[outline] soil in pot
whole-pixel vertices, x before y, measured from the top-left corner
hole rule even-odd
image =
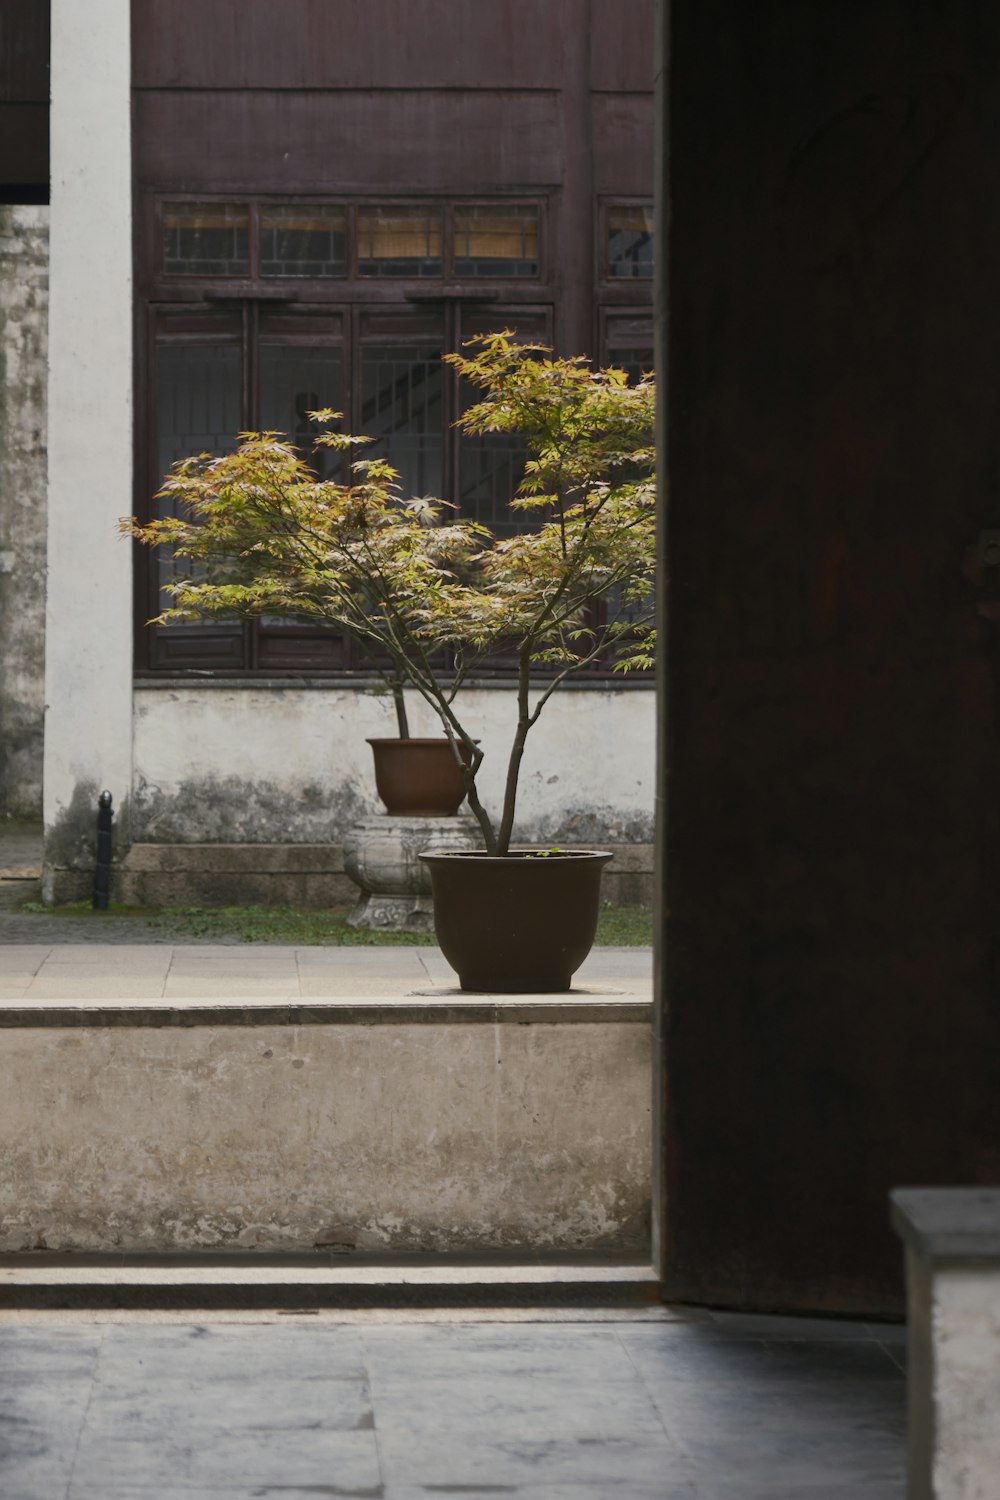
[[[443,738],[381,738],[367,739],[373,750],[377,791],[389,814],[397,816],[444,816],[456,813],[465,797],[465,786],[449,740]],[[463,756],[467,759],[467,753],[462,745]]]
[[[594,942],[600,905],[601,869],[614,856],[594,850],[544,854],[518,851],[500,859],[477,853],[426,853],[419,856],[430,868],[434,905],[435,931],[444,956],[457,972],[462,990],[524,993],[566,991]]]

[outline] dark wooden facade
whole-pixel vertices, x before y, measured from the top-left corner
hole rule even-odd
[[[286,424],[270,412],[264,386],[265,349],[278,344],[331,351],[325,378],[339,382],[336,396],[315,403],[342,409],[356,430],[369,432],[372,404],[383,405],[393,384],[426,404],[418,420],[438,424],[440,457],[404,476],[468,510],[470,492],[452,425],[460,398],[446,369],[430,415],[427,392],[438,377],[427,362],[474,333],[510,325],[565,352],[650,364],[652,280],[612,274],[608,252],[610,218],[653,200],[653,0],[503,0],[484,6],[461,0],[285,0],[222,0],[197,8],[178,0],[135,0],[133,7],[134,156],[137,278],[138,510],[145,509],[168,461],[196,441],[163,407],[171,377],[188,389],[210,377],[193,356],[183,375],[169,376],[195,342],[239,345],[243,397],[212,394],[213,419],[201,421],[200,445],[226,428]],[[225,275],[177,275],[163,257],[164,225],[185,203],[202,205],[204,220],[228,206],[247,217],[252,248],[268,210],[285,205],[346,215],[345,268],[334,277],[268,278],[255,254]],[[350,670],[355,664],[346,643],[295,629],[142,631],[141,622],[155,612],[156,581],[146,557],[138,602],[140,669],[236,671]],[[440,272],[365,276],[357,262],[361,215],[386,204],[406,214],[427,206],[445,226]],[[537,268],[464,277],[451,251],[457,218],[477,204],[491,212],[504,203],[523,210],[537,222]],[[371,393],[365,358],[379,341],[395,358],[376,399]],[[498,501],[478,495],[476,514],[493,524]],[[424,364],[403,369],[402,347],[423,350]],[[317,387],[297,376],[302,397]]]
[[[5,0],[0,12],[0,202],[29,203],[48,202],[49,186],[49,0]]]
[[[666,1006],[665,1268],[667,1296],[732,1305],[873,1312],[901,1310],[902,1252],[888,1224],[887,1192],[904,1184],[996,1183],[1000,1172],[1000,573],[980,549],[981,534],[1000,527],[1000,423],[996,418],[1000,307],[993,284],[1000,251],[1000,11],[973,2],[812,0],[673,0],[671,25],[668,470],[669,654],[664,711],[669,748],[665,971]]]
[[[595,349],[599,303],[634,301],[634,288],[596,287],[598,222],[594,206],[604,198],[652,198],[653,96],[653,0],[497,0],[486,6],[458,0],[282,0],[219,0],[196,8],[182,0],[135,0],[133,7],[134,155],[137,193],[440,195],[543,194],[550,200],[552,294],[557,310],[555,338],[569,352]]]

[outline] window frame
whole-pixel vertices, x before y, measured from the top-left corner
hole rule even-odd
[[[625,277],[612,275],[610,252],[610,214],[616,208],[643,208],[653,212],[654,202],[651,197],[631,196],[607,196],[600,199],[599,210],[595,218],[599,238],[596,248],[595,259],[602,295],[606,296],[609,289],[616,288],[634,302],[638,288],[648,289],[651,302],[655,276],[655,228],[653,245],[654,269],[648,277]]]
[[[264,341],[273,337],[277,343],[315,347],[324,342],[341,348],[344,418],[349,427],[361,416],[363,349],[412,337],[434,339],[445,350],[461,346],[464,322],[482,318],[481,300],[429,299],[342,303],[292,302],[286,305],[289,318],[302,318],[302,331],[269,331],[263,323],[285,305],[266,298],[227,296],[222,299],[148,301],[144,321],[141,406],[146,418],[137,430],[136,513],[145,518],[155,514],[154,497],[161,481],[158,446],[159,396],[157,350],[170,345],[238,346],[240,350],[240,396],[242,413],[251,429],[260,425],[259,352]],[[246,622],[231,629],[217,624],[154,627],[146,623],[158,608],[160,559],[155,550],[136,546],[136,670],[139,675],[190,672],[252,677],[262,675],[359,675],[372,670],[352,640],[331,629],[294,622]],[[442,497],[458,503],[461,435],[454,426],[459,404],[458,379],[445,366],[442,390]],[[504,322],[541,319],[543,326],[526,331],[526,336],[551,342],[554,311],[551,303],[518,303],[513,300],[495,303]],[[309,319],[339,317],[340,336],[308,336]],[[396,316],[399,328],[365,329],[365,318],[384,320]]]
[[[551,259],[549,193],[460,195],[364,194],[148,193],[142,195],[137,226],[135,355],[137,420],[135,434],[135,513],[145,519],[153,513],[153,497],[163,478],[157,471],[157,386],[155,364],[162,318],[189,313],[193,318],[230,315],[240,326],[242,408],[252,428],[259,425],[257,362],[263,313],[285,309],[296,318],[340,316],[345,421],[357,421],[360,414],[363,322],[367,315],[436,313],[444,326],[443,349],[459,348],[470,323],[514,324],[521,320],[542,321],[525,335],[554,345],[562,278]],[[328,629],[294,623],[245,623],[225,636],[224,627],[191,625],[176,633],[145,624],[157,608],[158,579],[156,554],[136,543],[134,632],[136,675],[159,680],[172,675],[193,679],[340,678],[371,677],[372,669],[353,642]],[[250,274],[236,277],[166,272],[163,265],[163,215],[166,204],[246,204],[249,212]],[[267,206],[344,208],[347,213],[346,275],[317,278],[260,275],[260,210]],[[359,206],[442,208],[442,277],[363,277],[358,274],[356,215]],[[538,269],[536,276],[455,277],[454,215],[456,207],[529,207],[537,211]],[[601,365],[612,361],[608,340],[609,319],[625,316],[651,318],[652,282],[607,276],[607,207],[649,203],[643,198],[596,199],[593,225],[601,238],[595,258],[594,343]],[[454,425],[459,406],[458,379],[447,371],[443,382],[442,497],[460,503],[460,450],[463,438]],[[482,678],[509,679],[508,662],[485,663]],[[586,680],[609,678],[610,672],[598,666],[585,674]]]
[[[149,195],[144,218],[144,283],[169,298],[173,287],[178,292],[208,291],[223,284],[234,289],[256,289],[255,295],[275,296],[275,288],[288,287],[287,300],[294,300],[299,289],[308,297],[329,287],[347,287],[361,297],[377,288],[390,297],[401,288],[414,287],[430,293],[435,286],[467,290],[471,297],[479,287],[516,286],[528,291],[548,287],[553,277],[549,262],[548,199],[546,194],[417,196],[386,193],[361,195],[206,193],[195,194],[167,193]],[[260,250],[260,209],[267,207],[341,209],[346,215],[346,242],[345,275],[322,277],[262,276]],[[167,207],[200,205],[248,208],[249,268],[245,276],[166,271],[164,264],[164,212]],[[359,210],[373,208],[426,210],[434,207],[442,213],[441,276],[363,276],[359,270],[357,223]],[[454,272],[456,208],[533,208],[537,216],[537,271],[532,275],[457,276]]]

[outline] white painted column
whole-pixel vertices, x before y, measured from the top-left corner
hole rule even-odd
[[[132,511],[132,252],[130,95],[130,0],[52,0],[50,288],[48,435],[48,550],[44,788],[47,892],[59,896],[58,869],[92,866],[97,793],[106,786],[114,797],[119,838],[126,832],[132,761],[132,621],[131,546],[116,533],[117,518]]]

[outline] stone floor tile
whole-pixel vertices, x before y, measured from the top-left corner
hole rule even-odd
[[[812,1479],[805,1481],[798,1477],[786,1479],[775,1473],[762,1479],[746,1474],[732,1481],[713,1478],[699,1480],[696,1492],[697,1500],[906,1500],[906,1482],[903,1476],[888,1480],[879,1480],[869,1476],[855,1477],[843,1481],[836,1478]]]
[[[0,1461],[0,1492],[6,1500],[253,1500],[261,1496],[354,1495],[363,1500],[426,1500],[428,1496],[512,1495],[524,1500],[903,1500],[905,1380],[878,1341],[728,1335],[702,1314],[700,1321],[510,1323],[369,1321],[362,1323],[253,1321],[213,1326],[132,1320],[64,1329],[50,1322],[0,1328],[0,1411],[19,1418],[30,1445]],[[81,1438],[71,1486],[66,1488],[68,1444]]]
[[[359,971],[337,972],[307,969],[299,971],[298,992],[303,998],[355,998],[362,999],[393,998],[417,991],[427,982],[417,975],[404,977],[366,974]]]
[[[71,1477],[74,1453],[71,1447],[66,1453],[56,1454],[46,1453],[23,1458],[4,1453],[0,1461],[0,1477],[2,1500],[64,1500]]]
[[[7,1500],[61,1500],[70,1479],[77,1443],[85,1421],[101,1337],[70,1338],[60,1335],[39,1339],[12,1338],[5,1329],[0,1335],[0,1495]]]
[[[386,1500],[387,1493],[383,1483],[342,1488],[337,1483],[319,1484],[297,1484],[293,1481],[261,1486],[252,1480],[205,1485],[196,1483],[164,1487],[160,1482],[150,1486],[132,1484],[99,1484],[89,1479],[83,1483],[75,1479],[65,1500]],[[425,1492],[419,1500],[430,1500]],[[596,1500],[592,1492],[586,1500]]]
[[[265,946],[258,948],[244,946],[206,953],[201,949],[173,949],[169,966],[172,973],[218,974],[224,972],[242,973],[249,972],[294,971],[297,965],[295,949],[276,951]]]
[[[54,966],[65,965],[76,967],[98,967],[111,972],[122,966],[143,965],[150,969],[164,968],[169,964],[171,949],[142,943],[120,943],[106,946],[99,943],[63,943],[50,946],[46,951],[47,955],[46,962]],[[18,951],[26,951],[23,946]]]
[[[288,1485],[316,1487],[318,1493],[359,1490],[376,1490],[382,1481],[374,1434],[371,1430],[343,1431],[305,1421],[298,1429],[269,1430],[260,1426],[235,1432],[174,1424],[169,1430],[159,1424],[154,1406],[146,1422],[123,1431],[115,1426],[113,1412],[104,1416],[99,1406],[89,1411],[73,1470],[73,1491],[101,1485],[161,1490],[168,1487],[212,1489],[256,1488],[264,1492]]]
[[[174,942],[166,950],[171,956],[171,962],[190,958],[198,962],[215,958],[231,960],[243,958],[253,958],[257,953],[265,956],[274,951],[268,944],[250,944],[243,942],[210,942],[190,944],[186,942],[182,944]],[[286,960],[294,950],[281,954]]]
[[[282,970],[273,974],[257,972],[242,975],[230,973],[215,975],[168,975],[163,988],[163,998],[169,1000],[199,1000],[217,997],[248,998],[266,998],[292,1001],[301,998],[297,974]]]
[[[272,1434],[277,1444],[300,1431],[336,1433],[361,1433],[374,1431],[374,1416],[366,1385],[362,1380],[314,1381],[315,1390],[307,1391],[303,1381],[248,1383],[248,1377],[205,1381],[159,1381],[153,1372],[145,1382],[102,1383],[94,1392],[87,1430],[109,1430],[116,1436],[145,1435],[152,1419],[156,1426],[184,1436],[186,1444],[214,1445],[220,1433],[228,1437]]]
[[[815,1342],[840,1341],[856,1342],[876,1338],[871,1325],[863,1321],[833,1318],[799,1317],[738,1313],[722,1310],[712,1310],[710,1316],[712,1323],[728,1335],[749,1337],[759,1339],[777,1339],[783,1342],[789,1342],[806,1339]]]
[[[702,1500],[695,1480],[664,1472],[652,1480],[643,1481],[627,1475],[620,1486],[610,1485],[598,1474],[591,1480],[553,1482],[542,1476],[528,1484],[490,1483],[485,1473],[474,1483],[464,1486],[450,1484],[437,1486],[387,1483],[382,1500],[447,1500],[540,1500]]]
[[[218,1327],[174,1325],[149,1326],[141,1322],[114,1326],[105,1332],[101,1352],[102,1379],[149,1377],[158,1382],[227,1379],[264,1381],[267,1387],[284,1381],[292,1384],[365,1379],[367,1371],[360,1329],[345,1325],[251,1324]]]
[[[533,1487],[548,1495],[556,1486],[587,1486],[592,1496],[632,1496],[643,1487],[663,1486],[666,1480],[690,1490],[693,1477],[689,1468],[663,1435],[649,1440],[627,1432],[618,1437],[566,1438],[559,1436],[522,1436],[501,1426],[475,1434],[449,1435],[445,1423],[440,1434],[421,1432],[379,1434],[379,1451],[387,1487],[391,1496],[394,1485],[421,1487],[429,1494],[450,1492],[450,1486],[471,1489],[478,1485],[507,1486],[518,1492]]]
[[[26,944],[8,945],[0,942],[0,974],[13,970],[29,969],[33,973],[53,951],[50,944]]]
[[[494,1430],[537,1442],[552,1436],[574,1441],[613,1437],[627,1431],[637,1438],[662,1439],[663,1427],[654,1404],[639,1383],[596,1382],[589,1388],[574,1385],[570,1371],[561,1382],[533,1380],[493,1375],[457,1381],[410,1382],[409,1391],[402,1382],[391,1388],[373,1375],[372,1396],[380,1429],[386,1424],[390,1432],[416,1437],[424,1433],[462,1434],[470,1439]]]
[[[23,1325],[0,1325],[0,1376],[4,1377],[0,1389],[0,1400],[5,1399],[18,1380],[52,1379],[58,1376],[70,1379],[89,1379],[94,1372],[99,1351],[105,1337],[105,1330],[91,1327],[73,1328]]]
[[[382,1357],[389,1362],[411,1359],[418,1351],[422,1370],[432,1369],[436,1360],[449,1369],[453,1360],[467,1373],[471,1357],[474,1369],[480,1361],[491,1370],[563,1372],[568,1367],[577,1379],[602,1376],[601,1363],[626,1371],[629,1365],[620,1348],[617,1322],[611,1330],[604,1325],[577,1321],[567,1323],[542,1321],[533,1323],[437,1323],[428,1327],[417,1324],[393,1324],[364,1330],[364,1344],[369,1361]],[[649,1326],[654,1335],[679,1325],[657,1323]]]
[[[352,969],[370,973],[375,969],[390,973],[415,973],[423,971],[424,954],[437,954],[441,962],[439,949],[408,947],[404,945],[390,947],[344,946],[302,946],[294,950],[297,961],[304,968],[331,968],[341,971]],[[378,954],[377,961],[372,958],[374,953]]]
[[[78,973],[60,973],[51,971],[46,967],[25,986],[22,998],[29,1002],[52,1000],[95,1002],[129,999],[142,1000],[155,1000],[163,997],[166,976],[128,973],[124,974],[85,975]]]
[[[898,1367],[883,1348],[872,1339],[853,1342],[835,1340],[782,1342],[738,1336],[732,1337],[717,1329],[674,1325],[661,1337],[648,1338],[642,1325],[620,1330],[623,1343],[635,1359],[648,1359],[663,1379],[674,1377],[689,1379],[693,1372],[717,1382],[740,1382],[751,1373],[755,1380],[810,1378],[854,1380],[872,1378],[898,1379]]]

